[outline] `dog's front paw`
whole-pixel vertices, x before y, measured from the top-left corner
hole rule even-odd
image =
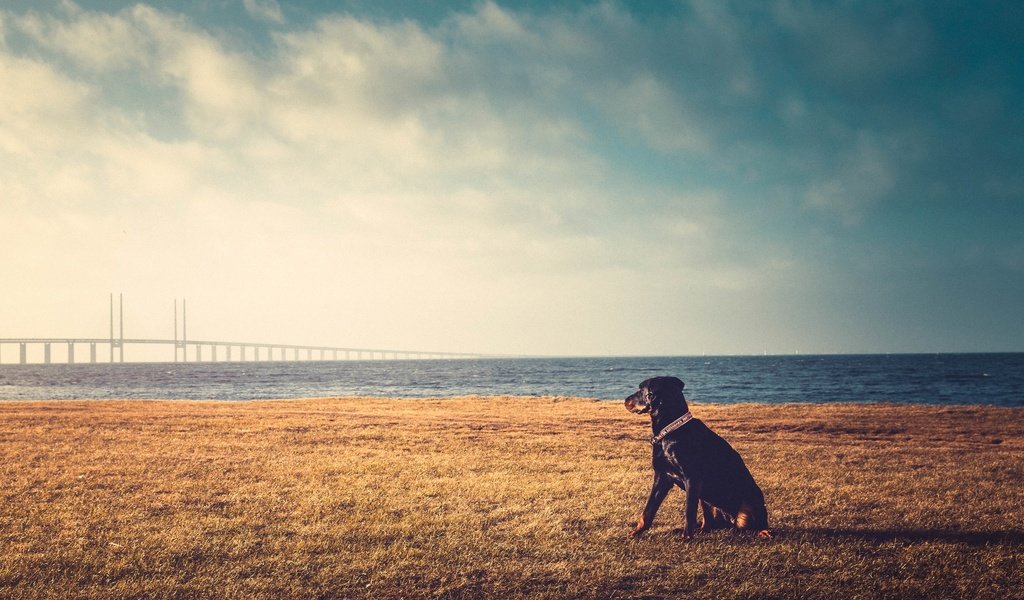
[[[643,518],[641,518],[632,532],[631,531],[628,537],[631,539],[639,538],[649,527],[645,522]]]

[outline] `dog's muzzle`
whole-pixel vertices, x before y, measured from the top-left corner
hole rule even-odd
[[[624,403],[626,409],[635,414],[642,414],[648,412],[650,409],[650,405],[642,389],[640,390],[625,399]]]

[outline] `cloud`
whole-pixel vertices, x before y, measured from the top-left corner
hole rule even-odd
[[[601,90],[595,90],[590,98],[594,105],[602,107],[610,120],[617,123],[625,136],[637,136],[653,149],[668,154],[684,152],[702,152],[708,150],[709,142],[707,134],[701,130],[698,119],[694,117],[693,112],[675,93],[649,74],[644,74],[625,84],[618,83]]]
[[[932,51],[933,35],[923,16],[912,5],[905,9],[887,7],[874,10],[863,10],[853,5],[825,5],[785,0],[774,4],[772,8],[774,20],[786,32],[792,34],[797,50],[808,59],[803,64],[814,78],[847,92],[857,93],[875,91],[877,87],[897,78],[913,74],[921,68]]]
[[[0,75],[8,88],[0,98],[0,121],[3,125],[0,135],[0,145],[13,155],[29,155],[39,152],[52,150],[60,144],[61,134],[78,129],[92,94],[89,88],[56,72],[47,65],[35,60],[5,54],[0,56]],[[38,130],[31,129],[36,124],[44,126]]]
[[[518,16],[504,9],[491,0],[487,0],[479,5],[475,12],[459,14],[454,19],[460,32],[473,42],[486,44],[514,42],[518,44],[524,42],[533,43],[531,35]]]
[[[86,68],[99,71],[137,67],[149,53],[146,47],[146,32],[136,27],[132,19],[125,18],[125,13],[115,14],[98,13],[84,11],[72,3],[66,3],[64,18],[30,13],[14,20],[15,25],[38,45],[58,51]],[[136,12],[144,9],[136,7]]]
[[[243,0],[243,4],[246,11],[251,16],[256,19],[272,23],[281,24],[285,21],[279,5],[276,0]]]

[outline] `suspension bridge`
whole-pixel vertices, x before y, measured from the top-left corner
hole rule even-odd
[[[4,364],[8,352],[13,348],[17,355],[17,360],[7,360],[8,363],[28,364],[31,347],[38,355],[38,348],[42,347],[42,362],[48,364],[54,362],[54,347],[66,347],[66,363],[71,364],[78,362],[96,362],[125,363],[125,348],[132,346],[164,346],[173,351],[173,362],[258,362],[314,360],[407,360],[495,358],[499,355],[468,353],[284,344],[201,340],[189,339],[187,335],[187,312],[185,299],[181,303],[181,327],[179,336],[177,299],[174,308],[174,339],[124,338],[123,295],[119,295],[117,309],[118,332],[115,336],[115,305],[112,293],[110,299],[110,329],[108,338],[0,338],[0,364]]]

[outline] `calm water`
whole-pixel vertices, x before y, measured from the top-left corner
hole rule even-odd
[[[1024,354],[986,354],[722,357],[584,358],[243,363],[193,363],[0,365],[0,399],[86,399],[113,398],[238,400],[363,395],[393,397],[439,397],[457,395],[556,395],[618,400],[635,390],[640,381],[654,375],[677,375],[686,382],[687,397],[693,401],[723,403],[746,402],[882,402],[1024,406]]]

